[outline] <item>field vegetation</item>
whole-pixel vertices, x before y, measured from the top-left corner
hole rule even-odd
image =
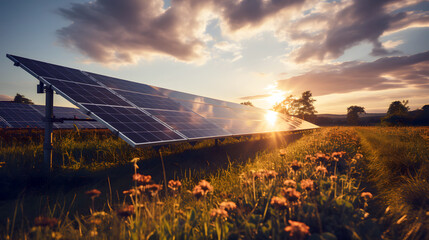
[[[146,155],[129,148],[118,140],[101,134],[97,140],[79,145],[79,135],[75,136],[73,158],[79,160],[79,148],[85,160],[79,161],[65,160],[62,167],[72,169],[81,168],[85,164],[75,162],[103,163],[103,157],[113,164],[119,161],[128,167],[118,175],[124,184],[101,188],[84,185],[73,193],[87,198],[85,205],[80,205],[77,211],[69,211],[74,203],[48,205],[40,210],[37,216],[17,224],[17,213],[25,207],[17,202],[15,214],[9,216],[1,237],[12,239],[267,239],[424,239],[428,234],[428,171],[429,167],[428,156],[429,128],[325,128],[318,131],[305,133],[298,141],[279,141],[277,145],[255,145],[249,148],[246,144],[251,143],[232,139],[221,147],[231,147],[251,155],[215,155],[221,151],[210,143],[201,146],[181,145],[166,150],[167,183],[162,181],[162,171],[150,168],[150,154],[156,155],[156,150]],[[31,153],[41,144],[33,140],[28,144],[2,143],[1,160],[6,166],[16,158],[22,163],[31,164]],[[58,142],[60,149],[57,154],[64,154],[67,144]],[[175,165],[175,152],[182,161],[179,165]],[[101,147],[105,152],[97,158],[97,152]],[[212,154],[218,161],[206,161]],[[186,157],[194,158],[193,163],[187,162]],[[195,156],[202,158],[195,162]]]

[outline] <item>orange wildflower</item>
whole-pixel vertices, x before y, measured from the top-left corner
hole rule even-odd
[[[310,234],[309,229],[311,228],[304,223],[290,220],[288,221],[290,225],[285,227],[285,231],[288,232],[290,237],[292,237],[292,239],[301,240],[305,238],[306,236]]]

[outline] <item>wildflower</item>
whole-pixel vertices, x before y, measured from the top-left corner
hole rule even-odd
[[[35,218],[34,223],[35,226],[48,227],[52,228],[58,224],[58,220],[56,218],[52,218],[40,216]]]
[[[203,180],[199,182],[199,185],[201,188],[205,193],[206,195],[208,192],[212,192],[213,190],[213,188],[210,183],[205,180]]]
[[[293,180],[288,179],[284,181],[284,183],[285,187],[290,188],[296,188],[296,182]]]
[[[137,189],[131,189],[123,191],[123,194],[129,194],[131,196],[139,195],[141,192]]]
[[[331,181],[337,181],[337,176],[335,175],[331,175],[330,177]]]
[[[220,209],[223,209],[229,212],[234,211],[237,207],[237,206],[234,202],[230,201],[225,201],[226,202],[222,202],[220,205]]]
[[[133,175],[133,180],[135,181],[139,181],[142,177],[143,175],[137,173]]]
[[[279,154],[281,157],[285,157],[286,155],[286,150],[285,149],[281,149],[279,150]]]
[[[149,175],[142,175],[137,173],[133,175],[133,180],[140,183],[144,185],[149,184],[150,184],[152,177]]]
[[[148,197],[152,197],[156,196],[161,189],[162,189],[162,185],[156,184],[150,184],[148,185],[143,185],[139,186],[144,192]]]
[[[287,203],[285,198],[275,197],[274,196],[271,200],[271,205],[277,209],[282,210],[286,209],[287,207]]]
[[[362,191],[361,196],[366,202],[374,196],[369,192],[363,192]]]
[[[308,179],[305,179],[301,181],[301,188],[307,190],[307,191],[311,191],[314,190],[314,182],[312,180]]]
[[[330,159],[331,158],[327,155],[322,153],[316,153],[316,161],[324,163]]]
[[[91,189],[93,190],[86,191],[85,194],[86,194],[92,198],[93,198],[100,197],[98,196],[102,193],[100,191],[96,189]]]
[[[293,188],[283,188],[281,194],[290,202],[296,202],[300,199],[301,193],[297,191]]]
[[[278,174],[277,172],[273,170],[270,170],[266,172],[266,177],[269,179],[274,179]]]
[[[193,195],[198,199],[199,199],[204,196],[205,196],[205,191],[201,188],[202,187],[198,185],[196,186],[195,186],[192,192]]]
[[[266,170],[262,169],[257,170],[259,171],[252,171],[253,178],[258,179],[260,179],[264,177],[265,175]]]
[[[130,216],[134,213],[134,206],[132,205],[124,205],[123,207],[116,210],[116,214],[120,217],[125,217],[123,218]]]
[[[228,212],[226,210],[222,209],[212,209],[210,213],[210,215],[212,218],[216,218],[220,217],[223,218],[227,218],[228,216]]]
[[[306,238],[304,237],[310,234],[309,230],[309,226],[308,226],[304,223],[296,221],[289,220],[288,223],[289,221],[290,226],[286,226],[284,230],[290,234],[288,235],[294,239],[300,240]]]
[[[181,186],[182,185],[180,181],[179,180],[173,181],[175,180],[171,180],[168,182],[168,186],[171,190],[175,191],[179,191],[178,190]]]
[[[296,160],[294,160],[291,164],[291,169],[292,167],[293,171],[297,171],[301,169],[302,168],[302,164]]]
[[[316,172],[319,173],[323,174],[323,175],[327,173],[328,172],[326,168],[323,166],[317,166],[316,168]]]

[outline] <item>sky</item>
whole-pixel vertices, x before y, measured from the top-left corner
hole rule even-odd
[[[412,111],[429,103],[429,2],[412,0],[202,0],[89,0],[40,0],[36,1],[16,0],[11,1],[3,0],[0,10],[0,100],[10,99],[17,93],[23,94],[38,104],[44,104],[44,95],[36,93],[37,79],[13,65],[5,54],[12,54],[147,84],[233,102],[251,101],[255,106],[268,109],[288,95],[300,96],[302,92],[310,90],[316,100],[315,106],[318,113],[345,114],[348,106],[354,105],[363,106],[368,113],[384,113],[392,101],[408,99]],[[73,106],[67,101],[56,94],[55,106]]]

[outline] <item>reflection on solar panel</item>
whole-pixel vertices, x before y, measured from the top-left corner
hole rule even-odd
[[[10,102],[5,101],[1,102],[0,100],[0,128],[44,128],[45,124],[42,119],[44,115],[45,106],[41,105],[32,105]],[[81,129],[87,128],[89,129],[98,128],[105,128],[103,125],[97,122],[75,121],[66,121],[63,123],[54,123],[53,128],[58,129],[69,129],[74,128],[74,124],[75,126]],[[88,116],[82,113],[78,109],[63,107],[54,107],[54,114],[55,118],[84,119],[90,119]]]
[[[13,61],[45,84],[51,85],[54,90],[113,131],[133,146],[157,144],[190,140],[275,132],[281,132],[317,128],[314,124],[293,117],[281,116],[274,112],[257,108],[161,88],[69,68],[11,55],[6,55]]]

